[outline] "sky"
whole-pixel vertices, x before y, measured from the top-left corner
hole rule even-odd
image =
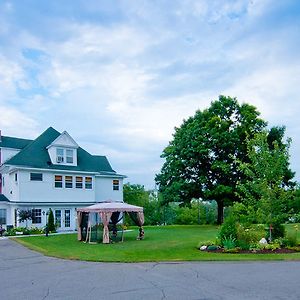
[[[240,103],[245,102],[256,106],[270,126],[286,126],[287,136],[292,138],[291,155],[291,167],[296,173],[296,181],[300,179],[300,2],[296,0],[237,0],[233,1],[215,0],[139,0],[116,1],[94,0],[54,0],[50,1],[28,0],[16,1],[0,0],[0,128],[5,135],[34,139],[50,126],[62,132],[66,130],[81,147],[94,154],[107,156],[112,166],[117,172],[128,176],[127,181],[143,185],[150,189],[155,188],[154,178],[164,162],[160,155],[171,139],[175,126],[179,127],[185,119],[194,114],[197,109],[203,110],[221,95],[236,97]]]

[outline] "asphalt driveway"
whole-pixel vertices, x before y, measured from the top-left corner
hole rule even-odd
[[[63,260],[44,256],[36,252],[29,250],[13,241],[6,239],[0,239],[0,299],[6,300],[31,299],[124,299],[245,299],[300,299],[300,262],[258,262],[240,263],[201,262],[155,263],[134,263],[130,264],[118,263],[98,263]]]

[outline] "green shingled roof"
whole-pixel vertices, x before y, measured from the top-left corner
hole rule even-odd
[[[2,194],[0,194],[0,202],[9,202],[9,199],[5,196]]]
[[[28,144],[32,142],[32,140],[18,138],[6,136],[1,136],[0,145],[0,147],[10,148],[17,149],[22,149],[28,145]]]
[[[46,147],[50,145],[56,138],[60,136],[60,133],[51,127],[49,127],[46,131],[41,134],[38,138],[32,141],[22,150],[12,158],[5,162],[5,164],[10,165],[20,166],[43,169],[69,170],[78,171],[90,172],[111,173],[111,172],[116,173],[111,167],[106,157],[104,156],[94,156],[89,153],[83,149],[79,147],[77,150],[77,166],[54,165],[52,164]]]

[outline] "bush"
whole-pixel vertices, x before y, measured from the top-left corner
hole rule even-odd
[[[56,229],[54,221],[54,217],[52,209],[50,207],[49,212],[48,219],[47,228],[45,228],[49,231],[47,232],[52,232],[52,233],[56,232]]]
[[[266,229],[267,231],[266,237],[269,241],[270,239],[272,240],[280,238],[283,238],[285,235],[285,228],[284,226],[279,219],[276,219],[274,220],[268,224],[268,226]],[[270,225],[272,225],[272,229],[273,228],[271,232],[271,239],[270,236]]]
[[[220,236],[220,241],[222,246],[224,246],[224,241],[228,240],[229,239],[237,239],[237,225],[235,217],[232,215],[231,215],[227,217],[221,228],[219,236]]]
[[[236,238],[234,238],[230,236],[230,237],[223,239],[223,245],[225,250],[230,250],[235,248],[236,246]]]
[[[43,234],[43,232],[44,234],[43,229],[35,227],[31,228],[28,229],[30,235],[31,234]]]
[[[283,246],[288,247],[294,247],[298,245],[297,237],[297,233],[295,232],[296,233],[291,233],[287,234],[287,236],[286,237],[282,239],[282,242]]]
[[[237,244],[241,249],[245,250],[249,250],[252,244],[253,245],[254,245],[259,242],[259,240],[265,236],[265,229],[263,225],[253,225],[246,227],[242,226],[244,225],[239,225],[238,227],[237,240]]]

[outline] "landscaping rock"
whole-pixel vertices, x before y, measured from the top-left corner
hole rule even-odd
[[[207,249],[207,247],[208,246],[204,245],[200,247],[200,250],[203,251]]]
[[[268,244],[267,240],[264,238],[262,238],[259,242],[259,244],[265,245]]]

